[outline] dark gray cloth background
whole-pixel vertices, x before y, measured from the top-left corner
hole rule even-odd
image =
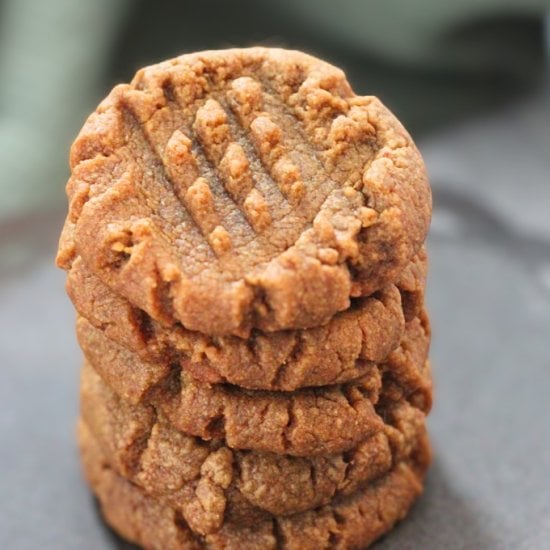
[[[406,59],[378,56],[352,35],[335,40],[320,19],[311,29],[284,3],[280,10],[238,1],[232,5],[248,7],[249,18],[232,19],[228,8],[220,20],[206,20],[209,1],[196,8],[194,20],[179,19],[167,2],[120,4],[119,20],[111,20],[103,13],[109,3],[98,1],[95,5],[91,35],[103,36],[106,64],[78,69],[95,84],[87,92],[71,71],[77,63],[41,76],[54,75],[82,95],[79,105],[64,109],[61,102],[32,107],[35,122],[40,112],[46,126],[37,125],[30,141],[7,141],[14,162],[3,165],[0,228],[0,548],[11,550],[106,550],[129,547],[102,525],[93,499],[81,479],[74,438],[80,358],[73,331],[74,314],[63,289],[64,275],[51,265],[66,204],[61,192],[66,170],[66,142],[115,79],[127,79],[138,65],[188,49],[218,46],[264,40],[313,49],[345,66],[357,91],[379,93],[413,131],[427,162],[433,186],[435,207],[429,246],[431,262],[428,297],[434,331],[431,355],[436,385],[436,402],[429,421],[436,456],[424,492],[409,517],[375,547],[381,549],[545,549],[550,539],[550,351],[550,73],[543,67],[542,26],[536,19],[489,18],[479,23],[484,30],[479,36],[471,25],[462,26],[462,36],[493,37],[506,36],[516,54],[516,66],[497,65],[488,53],[483,64],[461,65],[463,47],[455,49],[457,62],[442,73],[438,56],[428,58],[424,69],[416,62],[420,47]],[[0,93],[0,132],[13,122],[13,127],[30,128],[23,116],[10,118],[7,97],[17,96],[13,83],[3,84]],[[45,142],[45,129],[54,133],[56,126],[46,113],[63,121],[46,152],[34,151],[35,166],[22,166],[24,146]],[[46,185],[51,191],[36,187],[36,167],[51,160]],[[12,74],[26,74],[25,67],[7,63],[0,48],[0,71],[11,65]],[[38,196],[21,202],[9,189],[23,189]],[[21,8],[32,6],[29,0],[18,1]],[[17,164],[19,181],[9,167]],[[26,101],[33,102],[33,94],[26,89]]]

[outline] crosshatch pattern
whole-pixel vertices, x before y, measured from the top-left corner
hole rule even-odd
[[[245,334],[253,325],[268,330],[314,326],[349,306],[350,297],[369,294],[394,281],[422,243],[429,219],[429,193],[422,162],[407,133],[374,97],[355,97],[340,70],[299,53],[284,61],[260,48],[236,54],[232,64],[212,53],[184,57],[140,71],[130,85],[118,85],[87,122],[71,151],[72,178],[67,186],[72,208],[62,240],[59,263],[67,268],[77,254],[109,284],[161,321],[179,320],[188,327],[207,332]],[[201,310],[218,304],[207,326]]]

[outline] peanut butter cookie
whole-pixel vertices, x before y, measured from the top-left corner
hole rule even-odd
[[[404,400],[396,404],[392,403],[378,411],[385,423],[383,429],[347,453],[303,458],[268,453],[239,451],[228,448],[221,440],[206,441],[183,434],[170,425],[154,407],[147,405],[132,405],[121,400],[92,369],[85,368],[82,373],[81,396],[81,412],[83,421],[92,434],[115,471],[140,486],[149,494],[164,499],[180,511],[193,531],[205,534],[219,530],[224,522],[252,524],[271,515],[286,515],[312,509],[328,503],[335,495],[348,495],[388,472],[394,465],[408,457],[425,431],[424,414]]]
[[[187,329],[214,335],[232,334],[246,337],[253,327],[266,331],[303,328],[324,324],[336,313],[349,307],[351,297],[366,296],[394,282],[424,243],[431,214],[431,198],[423,162],[408,133],[377,98],[355,96],[341,70],[304,53],[266,48],[251,48],[189,54],[139,71],[130,84],[117,86],[89,118],[71,149],[71,177],[66,187],[71,207],[60,242],[58,264],[68,270],[78,255],[104,283],[159,322],[180,323]]]
[[[302,387],[340,383],[358,378],[368,370],[368,362],[381,363],[398,345],[404,330],[403,318],[410,320],[419,314],[423,306],[426,265],[424,250],[406,268],[395,285],[391,285],[368,297],[354,300],[351,308],[334,316],[325,326],[300,330],[265,333],[253,329],[248,339],[231,336],[214,337],[187,330],[180,325],[165,327],[115,293],[87,268],[80,257],[75,260],[67,278],[67,291],[79,314],[117,343],[137,353],[147,362],[179,363],[183,369],[189,371],[195,378],[211,383],[227,382],[244,388],[289,391]]]
[[[426,382],[422,374],[429,347],[429,332],[418,319],[408,323],[402,348],[392,353],[388,362],[380,366],[371,363],[369,371],[357,380],[346,384],[299,390],[292,392],[273,392],[245,390],[225,384],[207,384],[197,381],[185,371],[162,364],[145,363],[137,356],[107,338],[103,333],[81,318],[77,325],[80,343],[88,361],[111,387],[122,397],[134,403],[150,401],[156,404],[176,427],[186,433],[207,439],[224,438],[231,448],[250,449],[301,456],[342,452],[351,448],[380,429],[380,420],[373,409],[378,400],[383,375],[392,380],[402,395],[416,394],[427,411],[431,402],[431,381]]]
[[[182,550],[206,548],[243,549],[282,549],[303,550],[364,548],[389,530],[398,521],[402,519],[422,490],[422,480],[430,459],[430,449],[426,437],[421,437],[410,456],[397,464],[387,474],[351,495],[338,498],[318,509],[283,517],[276,516],[256,522],[252,527],[226,522],[217,532],[203,535],[193,531],[179,511],[163,500],[148,495],[139,487],[116,474],[84,424],[79,425],[79,439],[85,474],[100,503],[103,515],[109,524],[124,537],[147,548],[162,550]]]

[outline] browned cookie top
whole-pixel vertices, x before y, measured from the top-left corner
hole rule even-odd
[[[72,175],[67,187],[71,206],[60,244],[58,263],[68,269],[77,253],[104,282],[159,321],[180,321],[186,328],[212,334],[247,334],[252,326],[266,331],[317,326],[348,306],[350,296],[366,295],[394,281],[424,241],[431,212],[430,195],[423,163],[409,135],[391,113],[375,98],[355,96],[340,69],[302,53],[277,49],[255,48],[205,52],[187,55],[139,71],[130,85],[117,86],[86,122],[71,151]]]

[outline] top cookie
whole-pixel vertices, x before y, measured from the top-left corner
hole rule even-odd
[[[267,331],[318,326],[349,306],[350,297],[369,294],[395,280],[423,243],[430,220],[431,197],[423,162],[408,133],[377,98],[355,96],[341,70],[303,53],[278,49],[254,48],[203,52],[184,56],[138,71],[131,84],[117,86],[88,119],[70,151],[72,175],[67,185],[70,209],[60,243],[58,264],[67,269],[77,254],[109,286],[162,323],[181,322],[186,328],[212,334],[246,335],[252,327]]]

